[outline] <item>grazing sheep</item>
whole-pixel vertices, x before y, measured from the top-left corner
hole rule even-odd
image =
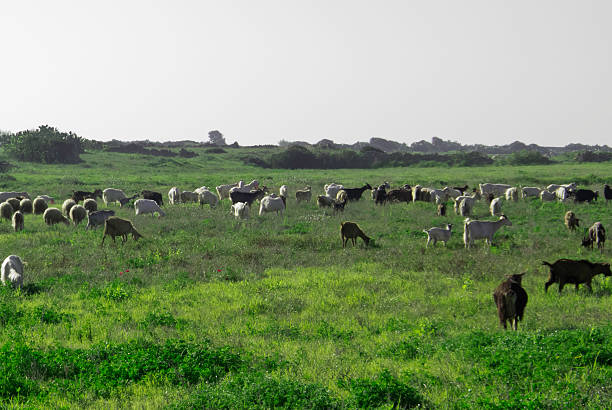
[[[490,210],[491,216],[496,216],[501,214],[501,199],[503,198],[499,197],[501,198],[496,198],[491,201],[490,206]]]
[[[485,239],[485,243],[492,244],[492,239],[497,230],[499,230],[503,225],[512,226],[511,222],[503,213],[497,221],[485,221],[471,220],[467,217],[464,222],[464,240],[465,248],[470,248],[474,241],[480,239]]]
[[[91,229],[89,228],[95,229],[98,225],[103,225],[106,220],[110,217],[115,215],[115,211],[111,210],[99,210],[101,211],[88,212],[87,214],[88,222],[85,230]]]
[[[301,190],[297,190],[295,194],[297,202],[304,201],[309,202],[311,199],[311,188],[312,187],[308,186]]]
[[[48,207],[47,201],[44,198],[36,197],[33,202],[33,206],[34,214],[36,215],[43,214],[46,210]]]
[[[347,200],[341,201],[334,200],[333,203],[333,209],[335,213],[344,211]]]
[[[103,239],[101,244],[102,246],[107,235],[111,236],[114,243],[115,241],[115,236],[122,236],[122,243],[126,243],[129,234],[131,233],[134,240],[136,241],[143,236],[136,231],[131,221],[114,216],[112,216],[105,220],[104,226]]]
[[[610,263],[593,263],[587,260],[580,260],[560,259],[551,264],[545,261],[542,262],[543,265],[549,266],[550,272],[548,280],[545,284],[545,293],[549,286],[556,282],[559,286],[558,292],[561,293],[565,283],[574,284],[577,292],[579,284],[585,284],[592,293],[591,281],[593,277],[599,274],[603,274],[606,276],[611,276]]]
[[[446,230],[445,228],[434,227],[427,230],[423,230],[423,232],[427,233],[428,237],[426,247],[427,249],[429,244],[433,241],[434,247],[438,241],[442,241],[446,247],[447,240],[450,240],[451,234],[452,224],[447,224]]]
[[[506,190],[505,195],[506,200],[511,201],[518,201],[519,197],[519,193],[518,188],[514,187],[513,187]]]
[[[180,202],[181,197],[181,193],[180,189],[176,187],[172,187],[168,192],[168,196],[170,204],[176,204]]]
[[[73,222],[76,227],[80,222],[82,222],[87,216],[87,212],[88,212],[84,206],[78,205],[74,205],[70,210],[70,218]]]
[[[332,207],[334,202],[334,201],[331,197],[323,195],[319,195],[317,198],[317,202],[319,207],[321,208],[326,207]]]
[[[53,204],[55,203],[54,198],[47,195],[38,195],[37,198],[41,198],[46,201],[48,205],[50,203]]]
[[[336,201],[340,202],[344,202],[348,200],[348,195],[346,191],[344,190],[339,190],[336,196]]]
[[[286,185],[282,185],[279,190],[279,196],[287,198],[288,196],[288,187]]]
[[[147,190],[143,190],[142,192],[141,190],[141,194],[144,199],[151,199],[156,201],[159,206],[163,206],[163,201],[162,194],[158,192],[154,191]]]
[[[135,212],[136,215],[150,213],[153,218],[155,212],[159,213],[159,218],[166,215],[164,211],[162,211],[156,201],[148,199],[139,199],[134,202]]]
[[[437,216],[445,216],[446,214],[446,204],[439,204],[437,207]]]
[[[541,201],[546,202],[554,201],[556,198],[556,197],[555,193],[552,193],[546,190],[542,190],[540,193],[540,197]]]
[[[10,221],[12,218],[13,212],[14,212],[13,208],[10,203],[6,202],[4,202],[0,204],[0,217],[1,217]]]
[[[582,241],[582,246],[593,248],[593,244],[596,244],[598,249],[599,249],[603,252],[606,236],[605,228],[601,222],[595,222],[589,229],[586,237]]]
[[[579,227],[579,219],[578,219],[573,211],[567,211],[564,218],[565,226],[571,231],[575,231],[576,227]]]
[[[20,200],[16,198],[10,198],[5,201],[5,202],[9,203],[12,207],[14,211],[19,211],[20,209]]]
[[[114,202],[118,202],[122,199],[126,198],[126,197],[125,193],[121,190],[112,188],[108,188],[103,190],[102,198],[106,206],[107,204]]]
[[[103,198],[103,194],[102,190],[98,189],[97,189],[92,192],[82,191],[73,191],[72,197],[71,198],[77,203],[86,199],[90,198],[95,200],[96,197],[101,199]]]
[[[83,201],[83,206],[87,211],[91,212],[93,212],[97,211],[97,207],[98,208],[96,200],[92,198],[88,198]]]
[[[357,237],[361,237],[367,247],[371,239],[371,238],[366,235],[357,224],[353,222],[346,221],[341,223],[341,236],[343,245],[343,249],[350,238],[354,246],[356,245],[356,241]]]
[[[198,202],[199,198],[197,193],[190,191],[182,191],[180,195],[181,202],[185,203],[190,202]]]
[[[71,208],[75,205],[76,205],[76,202],[71,198],[69,198],[64,201],[62,205],[62,212],[67,216],[69,216]]]
[[[5,201],[10,198],[26,198],[30,199],[30,195],[26,192],[22,192],[10,191],[8,192],[0,192],[0,203]]]
[[[276,197],[273,193],[272,195],[268,195],[262,198],[260,202],[260,206],[259,213],[260,217],[265,212],[275,212],[278,214],[282,215],[283,211],[285,208],[285,203],[281,197]]]
[[[126,205],[130,208],[134,206],[130,202],[137,198],[138,198],[138,194],[136,194],[130,197],[123,198],[119,200],[120,207],[122,207]]]
[[[226,198],[229,198],[229,194],[230,190],[231,189],[235,187],[239,187],[243,186],[243,181],[239,181],[238,183],[232,184],[221,185],[216,187],[217,194],[220,200],[222,200]]]
[[[264,197],[267,192],[267,187],[264,186],[260,189],[248,192],[234,191],[230,191],[230,198],[232,203],[241,202],[247,202],[250,207],[255,200],[260,200]]]
[[[13,288],[17,288],[21,289],[23,284],[23,263],[19,256],[11,255],[4,259],[1,267],[1,271],[0,278],[2,285],[6,285],[10,284]]]
[[[525,187],[521,188],[522,197],[524,198],[531,197],[539,197],[542,190],[543,189],[541,189],[537,187]]]
[[[493,294],[493,298],[496,305],[501,326],[507,330],[506,322],[509,321],[513,330],[518,330],[518,322],[522,321],[526,305],[528,300],[528,296],[521,284],[524,273],[510,275],[507,280],[501,283],[495,290]]]
[[[19,207],[22,213],[32,213],[33,211],[33,207],[32,200],[27,198],[25,198],[20,201],[20,207]]]
[[[24,215],[19,211],[17,211],[13,214],[12,219],[12,224],[13,228],[16,232],[20,231],[24,229]]]
[[[506,184],[497,184],[485,183],[483,184],[479,184],[479,188],[481,195],[486,197],[488,194],[492,194],[495,196],[499,196],[504,195],[507,189],[511,188],[511,186]]]
[[[605,184],[604,187],[604,197],[606,200],[606,202],[610,200],[612,200],[612,188],[607,184]]]
[[[236,219],[247,219],[249,218],[249,214],[250,208],[248,204],[244,202],[237,202],[237,203],[231,205],[231,210],[233,214]]]
[[[204,204],[209,204],[210,208],[214,208],[218,204],[219,200],[217,196],[214,193],[207,189],[203,190],[201,190],[198,195],[198,198],[200,206],[203,207]]]
[[[49,208],[44,211],[43,218],[44,222],[48,225],[53,225],[61,222],[66,225],[70,225],[69,221],[62,213],[59,209],[55,208]]]

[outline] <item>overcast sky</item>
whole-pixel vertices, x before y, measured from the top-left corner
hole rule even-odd
[[[465,143],[503,144],[518,140],[545,145],[564,145],[571,142],[612,144],[612,1],[568,1],[564,0],[494,1],[387,1],[282,0],[208,1],[32,1],[4,1],[0,6],[0,130],[18,131],[46,124],[93,139],[207,140],[208,130],[219,129],[230,143],[237,140],[241,145],[276,143],[281,139],[315,141],[325,138],[348,143],[380,137],[408,143],[436,136]]]

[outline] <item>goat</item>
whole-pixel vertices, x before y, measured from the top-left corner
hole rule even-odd
[[[311,198],[311,188],[312,187],[308,186],[301,190],[297,190],[295,194],[297,203],[298,202],[303,201],[309,202]]]
[[[253,191],[247,192],[242,192],[238,190],[230,192],[230,198],[233,204],[240,202],[247,202],[250,207],[255,200],[261,200],[268,191],[267,187],[263,186],[262,189],[258,189]]]
[[[464,240],[465,248],[470,248],[474,241],[478,239],[485,239],[485,243],[492,244],[492,239],[495,233],[503,226],[512,226],[511,222],[503,213],[497,221],[485,221],[471,220],[467,217],[464,222]]]
[[[91,198],[93,199],[98,198],[102,199],[103,195],[103,193],[101,189],[97,189],[92,192],[82,191],[73,191],[71,198],[77,203],[84,200],[84,199]]]
[[[575,231],[576,227],[579,227],[579,219],[578,219],[573,211],[567,211],[564,217],[564,222],[567,228],[571,231]]]
[[[429,243],[433,241],[434,247],[438,241],[442,241],[446,247],[447,240],[450,240],[451,234],[452,224],[447,224],[446,229],[435,227],[431,228],[427,230],[423,230],[423,232],[427,233],[428,237],[427,241],[426,248],[428,247]]]
[[[602,223],[600,222],[595,222],[589,229],[587,235],[582,241],[582,246],[593,248],[593,244],[596,244],[598,249],[600,249],[603,253],[606,237],[606,233]]]
[[[439,204],[437,208],[437,216],[445,216],[446,214],[446,204]]]
[[[504,329],[507,329],[506,321],[510,321],[511,327],[514,331],[518,330],[518,322],[522,321],[526,304],[528,300],[528,295],[521,285],[522,278],[524,273],[519,274],[514,274],[510,276],[496,288],[493,294],[493,298],[496,303],[500,324]]]
[[[371,239],[371,238],[366,235],[357,224],[353,222],[346,221],[341,223],[341,236],[343,245],[343,249],[350,238],[355,247],[357,237],[361,237],[367,247]]]
[[[373,188],[367,182],[363,187],[359,188],[344,188],[345,192],[346,190],[347,196],[349,201],[355,201],[360,200],[362,195],[364,191],[368,189],[370,190]]]
[[[146,190],[142,190],[141,193],[143,199],[150,199],[155,201],[160,207],[163,206],[163,198],[161,193],[154,191]]]
[[[593,263],[587,260],[580,260],[560,259],[551,264],[545,261],[542,262],[543,265],[549,266],[550,272],[548,280],[545,284],[545,293],[549,286],[556,282],[559,286],[558,292],[561,293],[565,283],[574,284],[577,292],[579,284],[585,284],[592,293],[591,281],[593,277],[600,273],[610,277],[612,274],[609,263]]]
[[[115,243],[115,236],[122,236],[122,243],[125,243],[129,234],[131,233],[134,240],[136,241],[143,236],[136,231],[131,221],[114,216],[112,216],[105,220],[103,236],[101,247],[104,243],[105,238],[108,234],[112,239]]]

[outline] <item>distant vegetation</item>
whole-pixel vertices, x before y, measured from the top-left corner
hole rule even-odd
[[[23,161],[47,163],[77,163],[81,161],[80,154],[84,152],[84,148],[85,140],[71,132],[66,133],[59,131],[55,128],[45,125],[35,130],[22,131],[15,134],[6,134],[2,136],[0,141],[6,153],[16,159]]]

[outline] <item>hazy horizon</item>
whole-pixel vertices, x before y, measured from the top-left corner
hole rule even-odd
[[[604,1],[515,1],[420,2],[390,1],[375,3],[363,1],[304,2],[280,1],[255,2],[145,1],[90,3],[75,1],[12,2],[3,5],[0,24],[2,42],[0,130],[18,131],[46,124],[96,140],[207,140],[208,131],[218,129],[230,144],[236,140],[240,145],[277,144],[280,140],[316,142],[325,138],[341,143],[352,143],[378,137],[408,144],[435,136],[465,144],[503,145],[517,140],[547,146],[563,146],[572,143],[609,145],[612,140],[612,87],[611,70],[612,28],[607,21],[612,3]]]

